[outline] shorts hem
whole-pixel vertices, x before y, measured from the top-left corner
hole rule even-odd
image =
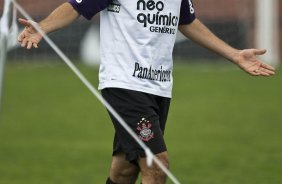
[[[121,149],[116,149],[118,150],[114,150],[112,156],[114,156],[119,153],[121,152],[125,153],[126,157],[126,160],[136,165],[137,164],[138,166],[138,159],[141,158],[146,158],[146,154],[144,150],[140,150],[140,149],[128,152],[126,152]],[[153,152],[154,155],[165,152],[168,150],[166,149],[162,149],[164,150],[160,150]]]

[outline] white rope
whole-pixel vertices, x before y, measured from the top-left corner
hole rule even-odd
[[[114,109],[100,94],[93,86],[83,75],[71,61],[57,46],[41,29],[33,20],[29,14],[14,0],[12,0],[15,6],[19,11],[25,18],[33,21],[32,25],[33,25],[36,30],[42,35],[45,40],[50,46],[61,58],[70,68],[92,93],[108,110],[118,121],[124,128],[145,151],[148,166],[152,165],[152,160],[156,163],[171,180],[175,184],[180,184],[180,183],[174,175],[163,165],[161,161],[156,158],[151,151],[139,138],[131,129],[126,123],[123,119]]]
[[[7,40],[6,36],[0,33],[0,108],[2,104],[3,87],[4,79],[4,70],[6,57],[7,47]]]
[[[7,36],[9,33],[9,22],[10,14],[9,16],[10,10],[9,12],[10,8],[11,0],[5,0],[4,3],[3,15],[2,16],[0,20],[0,33],[5,36]]]
[[[7,47],[7,38],[9,34],[9,17],[10,19],[9,13],[11,2],[11,0],[4,0],[4,5],[2,17],[0,17],[0,104],[2,99],[3,84],[4,80],[3,81],[4,75],[4,70],[6,57]]]

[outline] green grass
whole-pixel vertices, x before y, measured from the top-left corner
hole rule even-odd
[[[279,70],[276,76],[271,78],[254,78],[247,75],[231,66],[225,66],[175,65],[173,98],[165,136],[169,150],[171,167],[172,171],[183,184],[282,184],[282,74]],[[107,176],[111,159],[111,153],[113,128],[105,110],[65,65],[48,65],[8,64],[6,69],[3,102],[0,117],[0,184],[103,184]],[[96,87],[98,82],[97,75],[98,70],[79,66]]]

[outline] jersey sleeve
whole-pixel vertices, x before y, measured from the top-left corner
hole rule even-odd
[[[113,1],[111,0],[68,0],[68,1],[78,13],[85,17],[86,19],[90,20],[94,15],[103,10]]]
[[[180,16],[179,25],[189,24],[193,22],[196,19],[195,10],[193,6],[192,0],[182,0],[180,12]]]

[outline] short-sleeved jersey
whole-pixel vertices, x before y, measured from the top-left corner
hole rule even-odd
[[[171,97],[173,80],[172,75],[173,64],[172,53],[179,24],[189,24],[195,20],[195,12],[191,0],[94,0],[68,0],[76,10],[87,19],[91,19],[97,12],[101,11],[100,32],[101,62],[99,76],[99,89],[110,88],[121,88],[143,92],[165,97]]]

